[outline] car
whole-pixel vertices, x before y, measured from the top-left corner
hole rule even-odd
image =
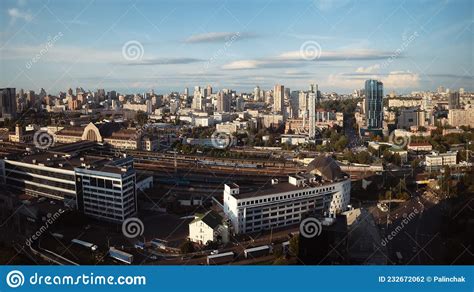
[[[218,250],[214,250],[213,251],[212,250],[210,254],[212,255],[215,255],[219,253],[219,251]]]

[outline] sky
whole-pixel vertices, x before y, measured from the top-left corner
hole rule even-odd
[[[211,85],[215,89],[229,88],[250,93],[256,85],[268,91],[275,84],[282,84],[293,90],[306,90],[311,83],[317,83],[322,92],[348,93],[363,87],[365,79],[378,79],[383,82],[385,92],[408,93],[412,91],[435,90],[439,85],[455,90],[462,88],[474,91],[473,72],[473,23],[474,5],[472,0],[453,0],[449,1],[417,0],[396,1],[392,0],[353,1],[349,0],[296,0],[292,1],[270,0],[237,1],[185,0],[158,1],[148,0],[127,1],[121,0],[0,0],[0,87],[13,87],[39,91],[40,87],[52,94],[78,87],[93,91],[99,88],[127,93],[150,91],[165,93],[172,90],[182,92],[188,87]]]

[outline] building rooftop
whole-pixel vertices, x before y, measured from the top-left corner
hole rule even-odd
[[[219,214],[212,210],[209,211],[203,214],[196,214],[196,218],[190,223],[194,223],[198,221],[202,221],[211,228],[214,229],[223,223],[223,219]]]
[[[84,168],[92,170],[97,170],[120,174],[124,172],[123,168],[114,164],[114,162],[120,158],[111,158],[89,155],[84,151],[78,151],[78,149],[74,152],[68,152],[48,151],[36,153],[20,153],[9,155],[5,158],[8,160],[15,161],[42,166],[55,168],[72,171],[75,168]],[[77,143],[79,147],[82,142],[81,142]]]
[[[320,175],[324,180],[333,181],[342,179],[347,175],[343,173],[336,160],[329,156],[317,156],[313,161],[308,164],[307,168],[307,172],[310,173]]]
[[[317,180],[311,183],[306,183],[300,186],[294,185],[288,182],[281,182],[273,184],[269,181],[263,185],[259,187],[247,188],[241,188],[239,194],[234,194],[233,196],[238,199],[246,199],[256,197],[271,195],[301,190],[327,185],[331,184],[331,182],[319,180]]]

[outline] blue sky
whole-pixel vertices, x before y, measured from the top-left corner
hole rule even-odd
[[[250,91],[257,85],[267,90],[278,82],[294,90],[306,89],[310,83],[317,83],[323,92],[334,91],[344,93],[363,87],[364,79],[375,78],[383,80],[386,91],[409,92],[416,90],[432,90],[441,85],[454,89],[473,90],[473,0],[433,1],[429,0],[409,1],[367,1],[333,0],[288,1],[270,0],[238,1],[163,1],[85,0],[81,1],[25,0],[3,0],[0,4],[0,87],[12,87],[37,90],[42,87],[53,94],[77,86],[92,90],[99,88],[116,89],[122,92],[140,92],[151,89],[163,93],[197,85]]]

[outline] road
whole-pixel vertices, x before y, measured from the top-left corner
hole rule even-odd
[[[394,265],[397,262],[396,257],[396,252],[401,252],[403,259],[400,264],[417,265],[438,264],[442,262],[443,248],[444,244],[440,236],[439,231],[441,223],[441,214],[439,208],[431,201],[423,197],[420,193],[413,194],[411,199],[403,203],[397,204],[386,213],[374,207],[372,209],[375,218],[381,229],[382,236],[386,241],[390,257]]]

